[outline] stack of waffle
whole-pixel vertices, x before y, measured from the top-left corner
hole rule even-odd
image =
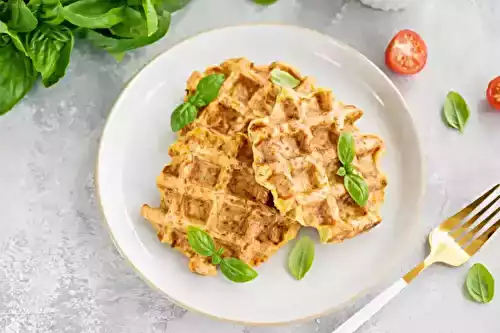
[[[244,58],[229,60],[218,66],[208,68],[204,73],[194,72],[187,82],[187,96],[193,94],[201,77],[215,73],[223,73],[226,78],[216,100],[200,111],[197,119],[181,130],[178,141],[171,146],[169,151],[172,161],[156,180],[161,197],[160,208],[143,205],[142,214],[157,230],[160,241],[167,243],[187,256],[191,271],[204,275],[215,275],[216,270],[210,258],[197,255],[188,244],[186,232],[188,226],[199,227],[211,235],[218,247],[224,248],[224,256],[236,257],[253,266],[264,262],[281,247],[295,237],[301,225],[314,227],[319,230],[322,242],[337,242],[355,235],[374,226],[381,221],[378,211],[384,197],[385,178],[378,169],[377,161],[384,144],[377,136],[361,134],[353,124],[363,113],[354,107],[346,106],[335,100],[329,91],[316,89],[311,78],[305,77],[286,64],[274,63],[268,66],[256,66]],[[367,181],[370,191],[369,203],[364,207],[357,206],[344,189],[340,178],[335,174],[340,165],[336,155],[337,138],[341,130],[352,131],[356,140],[357,154],[354,165]],[[299,80],[300,84],[293,90],[283,89],[270,81],[271,71],[276,68],[285,71]]]

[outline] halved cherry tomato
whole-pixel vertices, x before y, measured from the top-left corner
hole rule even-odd
[[[498,110],[500,110],[500,76],[495,78],[489,83],[486,94],[489,104],[494,108]]]
[[[388,67],[393,71],[399,74],[409,75],[418,73],[422,70],[426,63],[427,59],[427,47],[424,41],[416,32],[409,30],[402,30],[395,35],[387,47],[385,55],[385,60]]]

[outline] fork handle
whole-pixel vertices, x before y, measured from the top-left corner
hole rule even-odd
[[[367,304],[360,310],[335,330],[333,333],[353,333],[366,322],[374,315],[380,310],[402,290],[409,284],[402,278],[394,283],[384,291],[377,296]]]
[[[401,278],[394,283],[384,291],[377,296],[367,304],[360,310],[341,325],[332,333],[353,333],[379,311],[414,279],[424,270],[428,267],[433,264],[434,260],[432,254]]]

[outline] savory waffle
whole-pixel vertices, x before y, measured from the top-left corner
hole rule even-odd
[[[318,228],[322,242],[339,242],[352,237],[377,225],[381,220],[379,208],[384,199],[384,190],[387,184],[386,178],[380,171],[377,163],[384,146],[383,142],[378,136],[359,133],[354,124],[362,115],[362,111],[352,106],[348,106],[335,99],[329,90],[318,90],[306,97],[300,95],[290,90],[283,89],[270,116],[252,121],[248,129],[248,133],[253,145],[256,180],[272,192],[275,205],[281,213],[299,222],[303,225]],[[363,208],[357,205],[347,192],[343,184],[343,178],[336,174],[341,165],[337,156],[337,144],[341,131],[350,131],[355,139],[356,145],[356,156],[353,163],[354,168],[364,177],[369,189],[369,200]]]
[[[191,271],[204,275],[216,275],[216,269],[209,258],[200,256],[192,250],[187,240],[186,230],[189,225],[198,227],[210,234],[215,241],[217,248],[224,248],[223,256],[235,257],[253,266],[260,264],[287,242],[295,237],[300,226],[294,221],[281,216],[275,209],[268,206],[270,199],[269,191],[256,182],[251,165],[253,160],[251,146],[246,136],[239,133],[230,138],[202,127],[196,127],[182,137],[170,147],[172,163],[165,168],[156,181],[162,197],[160,208],[152,208],[145,204],[142,209],[143,216],[150,221],[157,230],[159,239],[169,244],[190,258],[189,266]]]
[[[227,77],[221,88],[217,99],[201,110],[196,120],[181,130],[182,135],[198,126],[205,127],[225,135],[233,135],[237,133],[245,133],[250,121],[257,118],[268,116],[272,110],[280,89],[277,85],[273,84],[270,79],[270,72],[276,68],[287,72],[298,79],[300,83],[295,90],[301,93],[311,93],[314,88],[314,80],[308,77],[302,77],[300,73],[290,66],[279,62],[275,62],[267,66],[257,66],[244,58],[238,58],[225,61],[221,65],[207,68],[204,73],[195,71],[187,81],[186,98],[195,92],[197,84],[204,76],[216,73],[222,73]]]

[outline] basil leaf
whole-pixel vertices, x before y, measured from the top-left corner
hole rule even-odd
[[[67,67],[69,63],[71,53],[74,43],[73,35],[69,28],[62,26],[54,26],[43,24],[37,29],[29,33],[26,37],[28,53],[33,62],[35,69],[41,74],[43,83],[46,88],[58,82],[60,78],[64,76]]]
[[[356,203],[360,206],[365,206],[368,200],[369,196],[368,186],[364,179],[360,175],[354,174],[347,174],[344,178],[344,185],[347,191]]]
[[[146,19],[141,12],[132,8],[128,7],[125,10],[125,16],[124,20],[120,23],[109,29],[115,35],[120,37],[129,38],[141,37],[148,36],[148,27]]]
[[[337,171],[337,175],[342,177],[346,175],[346,169],[344,167],[340,167]]]
[[[199,98],[206,104],[208,104],[217,98],[221,87],[225,79],[224,74],[211,74],[201,79],[197,86],[196,91],[198,95],[199,93]]]
[[[193,226],[189,226],[187,230],[188,241],[193,250],[197,253],[203,256],[211,256],[216,253],[215,250],[215,244],[212,238],[209,234],[202,230]]]
[[[314,258],[315,254],[315,244],[308,236],[303,237],[296,243],[289,256],[288,262],[288,266],[291,273],[297,280],[301,280],[306,274],[310,269],[313,263]]]
[[[158,28],[158,19],[156,11],[153,5],[152,0],[143,0],[142,3],[143,9],[146,17],[148,36],[150,36],[156,32]]]
[[[188,97],[188,102],[193,105],[199,108],[203,107],[207,105],[203,99],[201,97],[198,91],[194,91],[196,92],[191,96]]]
[[[7,25],[0,21],[0,41],[3,41],[2,46],[11,43],[13,43],[15,47],[25,55],[27,56],[27,52],[25,48],[23,43],[19,37],[16,32],[10,30]]]
[[[355,144],[354,139],[351,133],[347,132],[342,132],[339,138],[337,148],[338,157],[341,163],[346,166],[351,164],[353,162],[355,155]]]
[[[213,265],[218,265],[222,262],[222,258],[221,256],[217,254],[213,254],[212,256],[212,260],[211,260]]]
[[[278,1],[276,0],[254,0],[255,3],[262,5],[269,5],[274,3]]]
[[[220,266],[221,270],[225,277],[234,282],[241,283],[247,282],[255,279],[259,274],[248,265],[242,261],[238,259],[234,258],[223,258]]]
[[[7,23],[8,27],[13,30],[19,32],[27,32],[31,31],[37,27],[38,21],[31,11],[26,5],[23,0],[9,0],[8,4],[10,11],[10,19]]]
[[[222,261],[222,255],[224,251],[224,249],[223,248],[219,248],[219,250],[217,250],[217,252],[212,255],[212,264],[217,265],[219,265]]]
[[[142,5],[142,0],[127,0],[126,2],[128,6],[141,7]]]
[[[158,30],[153,35],[149,36],[130,38],[119,38],[109,37],[93,30],[88,30],[82,31],[82,35],[96,46],[102,48],[112,54],[120,53],[128,51],[151,44],[162,38],[167,33],[170,23],[170,13],[164,12],[159,17],[159,23]]]
[[[174,132],[178,131],[194,121],[196,119],[198,111],[196,107],[189,103],[183,103],[177,107],[174,111],[171,116],[171,128]]]
[[[14,105],[25,96],[32,87],[37,78],[37,74],[30,59],[26,55],[25,51],[16,34],[8,30],[7,26],[2,22],[0,22],[0,116],[11,110]]]
[[[123,21],[125,17],[125,12],[124,14],[125,7],[116,1],[86,0],[82,0],[73,3],[67,6],[63,7],[63,12],[65,19],[71,23],[80,27],[91,28],[109,28]]]
[[[493,299],[494,295],[494,278],[484,265],[476,262],[469,270],[467,276],[466,283],[466,287],[471,298],[477,302],[482,303],[489,303]]]
[[[443,109],[443,115],[446,122],[450,127],[457,129],[461,132],[463,132],[465,125],[466,125],[470,115],[470,111],[468,106],[466,102],[460,94],[452,91],[448,93]]]
[[[39,20],[47,24],[58,25],[64,21],[64,16],[62,10],[63,8],[61,2],[58,0],[31,0],[28,5],[30,9]]]
[[[7,2],[3,1],[0,1],[0,21],[2,21],[6,22],[9,20],[10,16],[9,8]]]
[[[346,171],[346,174],[359,174],[354,168],[352,165],[353,164],[347,164],[349,165],[345,165],[344,167]]]
[[[296,78],[287,72],[283,71],[279,69],[273,69],[271,73],[271,81],[277,85],[284,87],[293,89],[297,87],[300,83],[300,81]]]
[[[156,0],[157,6],[166,11],[173,13],[183,8],[187,5],[188,5],[191,0]]]

